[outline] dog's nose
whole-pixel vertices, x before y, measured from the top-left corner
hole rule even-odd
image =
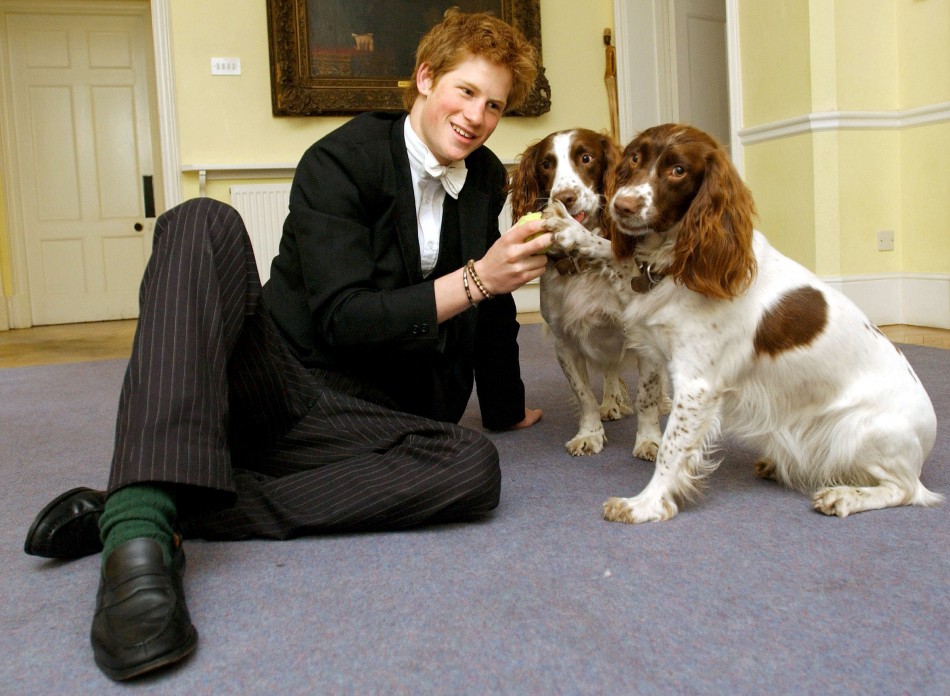
[[[618,196],[613,199],[613,207],[620,215],[632,215],[636,213],[639,207],[639,201],[638,197],[630,195],[626,196]]]
[[[561,192],[554,195],[555,199],[560,201],[568,209],[569,213],[577,202],[577,195],[573,192]]]

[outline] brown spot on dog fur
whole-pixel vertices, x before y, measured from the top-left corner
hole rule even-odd
[[[767,354],[774,357],[782,352],[809,345],[823,330],[828,321],[828,305],[822,293],[813,287],[803,286],[785,293],[774,306],[765,311],[759,323],[754,340],[755,355]]]

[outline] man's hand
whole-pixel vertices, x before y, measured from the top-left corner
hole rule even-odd
[[[486,253],[484,257],[475,262],[477,273],[491,294],[502,294],[512,292],[528,282],[541,276],[545,269],[547,260],[544,254],[552,242],[552,235],[546,231],[542,220],[532,220],[513,227],[500,237]]]

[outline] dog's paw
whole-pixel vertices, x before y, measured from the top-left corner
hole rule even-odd
[[[655,461],[658,454],[659,443],[655,440],[647,436],[643,436],[638,433],[633,452],[633,456],[640,459],[648,461]]]
[[[668,396],[661,396],[658,402],[659,411],[661,415],[669,415],[672,410],[673,400]]]
[[[584,456],[596,454],[602,451],[606,437],[603,431],[599,432],[588,432],[583,434],[579,433],[565,444],[567,451],[574,456]]]
[[[776,467],[773,461],[765,458],[761,458],[754,463],[753,468],[756,476],[763,479],[776,480]]]
[[[827,515],[833,515],[843,518],[854,512],[866,509],[866,503],[863,499],[864,494],[861,489],[848,486],[835,486],[818,490],[812,497],[813,508]]]
[[[652,521],[662,521],[670,519],[677,514],[678,508],[674,502],[666,498],[645,498],[639,496],[632,498],[609,498],[603,505],[604,520],[629,524],[634,524]]]
[[[635,412],[629,401],[625,402],[615,398],[607,396],[600,406],[599,411],[601,421],[611,421],[618,420]]]
[[[552,243],[552,248],[560,250],[567,254],[583,247],[586,238],[589,234],[586,230],[573,220],[569,219],[565,220],[561,218],[551,218],[545,223],[545,232],[551,232],[553,236]]]

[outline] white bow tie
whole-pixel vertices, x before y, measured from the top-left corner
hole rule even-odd
[[[447,193],[456,200],[464,184],[467,176],[467,169],[464,161],[460,160],[452,162],[448,165],[440,165],[431,152],[426,154],[425,163],[425,171],[431,178],[440,180]]]

